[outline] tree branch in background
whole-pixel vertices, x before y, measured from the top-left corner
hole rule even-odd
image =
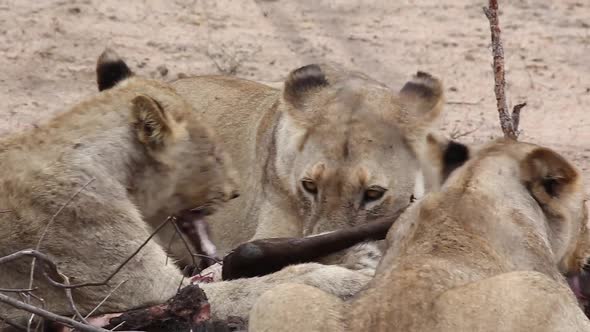
[[[39,251],[32,249],[22,250],[0,258],[0,265],[25,257],[32,257],[36,260],[42,263],[37,265],[43,276],[52,286],[64,289],[69,306],[75,315],[81,322],[62,316],[52,313],[46,310],[18,300],[12,297],[0,293],[0,301],[7,304],[39,316],[51,321],[62,323],[68,326],[74,327],[82,331],[108,331],[90,326],[83,315],[78,311],[71,294],[71,289],[84,287],[99,286],[107,285],[110,280],[158,233],[173,217],[169,217],[155,229],[151,235],[124,261],[103,281],[99,282],[91,282],[76,284],[70,284],[68,277],[60,272],[56,263],[47,255]],[[2,292],[16,292],[25,295],[34,296],[33,289],[7,289],[1,288]],[[26,329],[30,329],[31,319]],[[61,280],[57,282],[56,278]]]
[[[500,124],[505,137],[517,140],[519,133],[518,127],[520,119],[520,111],[527,103],[517,104],[511,113],[509,112],[505,93],[505,86],[504,51],[500,35],[501,31],[499,23],[498,12],[498,0],[489,0],[489,7],[484,7],[483,10],[490,23],[491,37],[493,57],[493,66],[495,85],[494,91],[496,98]]]

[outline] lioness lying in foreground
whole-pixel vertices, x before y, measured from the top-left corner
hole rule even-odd
[[[427,195],[397,220],[388,233],[388,249],[378,267],[374,278],[367,287],[347,302],[314,287],[293,283],[280,285],[262,295],[250,312],[250,331],[536,331],[590,331],[590,324],[565,281],[564,275],[574,275],[580,272],[590,253],[590,241],[588,229],[588,214],[584,205],[582,179],[577,169],[553,151],[536,145],[503,140],[498,140],[484,147],[463,166],[454,172],[440,191]]]

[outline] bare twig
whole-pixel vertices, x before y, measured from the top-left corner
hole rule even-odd
[[[123,262],[103,281],[99,282],[90,282],[75,284],[69,284],[57,281],[50,276],[47,270],[43,269],[43,273],[50,284],[56,287],[71,289],[83,287],[104,286],[134,257],[138,254],[141,249],[157,234],[160,229],[164,227],[171,217],[168,217],[164,222],[160,224],[152,234]],[[33,249],[25,249],[27,250],[22,250],[7,256],[0,257],[0,264],[6,263],[24,256],[29,256],[34,257],[44,262],[52,273],[59,276],[61,275],[57,268],[56,264],[46,255],[43,253]]]
[[[64,209],[71,203],[73,199],[77,196],[89,185],[96,179],[92,178],[87,182],[71,196],[70,197],[55,213],[50,219],[44,229],[39,239],[35,248],[35,250],[39,251],[40,249],[41,244],[45,237],[48,231],[48,230],[55,220]]]
[[[177,232],[174,232],[171,237],[168,243],[166,252],[168,253],[171,252],[171,249],[173,242],[178,234]],[[165,265],[168,265],[169,257],[171,256],[167,255],[166,256]]]
[[[194,257],[211,259],[217,263],[222,263],[222,260],[216,257],[204,254],[196,253],[192,252],[190,248],[190,246],[186,240],[183,236],[184,232],[180,229],[175,219],[173,222],[172,222],[175,228],[175,230],[177,234],[181,239],[185,247],[189,253],[192,257],[193,265],[197,267],[196,262],[194,259]]]
[[[521,109],[525,107],[527,105],[526,101],[525,103],[521,103],[514,106],[513,109],[511,117],[512,121],[514,125],[514,128],[518,129],[520,120],[520,113]]]
[[[16,308],[21,309],[47,319],[74,327],[81,331],[94,332],[108,332],[108,330],[91,326],[74,320],[63,316],[58,315],[43,309],[34,306],[18,300],[7,295],[0,293],[0,302],[10,305]]]
[[[46,304],[44,299],[36,295],[32,292],[28,292],[26,293],[17,293],[27,300],[28,301],[32,298],[36,300],[41,304],[41,308],[45,309]],[[32,314],[29,319],[27,323],[27,332],[30,332],[30,328],[34,320],[35,316],[36,315]],[[34,329],[34,331],[38,331],[41,325],[41,321],[39,320],[36,325]]]
[[[496,96],[497,106],[499,114],[500,124],[505,137],[517,140],[519,134],[518,127],[518,123],[513,120],[514,118],[518,119],[520,111],[524,106],[520,106],[517,111],[515,106],[512,116],[509,112],[505,92],[505,88],[504,51],[500,36],[501,32],[499,23],[498,12],[498,0],[489,0],[489,8],[484,7],[483,10],[490,23],[491,38],[492,44],[495,87],[494,91]]]
[[[74,312],[75,316],[76,317],[82,322],[86,324],[88,324],[88,323],[85,318],[80,312],[77,307],[73,298],[71,289],[66,288],[64,291],[65,291],[66,297],[71,310]],[[68,285],[70,284],[69,279],[66,275],[60,273],[60,277],[63,279],[64,283]]]
[[[140,246],[135,252],[115,269],[103,282],[90,282],[70,285],[68,278],[58,270],[56,263],[47,255],[35,249],[30,249],[22,250],[0,258],[0,265],[24,257],[31,257],[44,263],[42,271],[44,277],[52,286],[65,289],[69,304],[72,310],[82,322],[81,324],[85,326],[85,317],[82,316],[76,307],[71,294],[71,289],[83,287],[98,286],[104,286],[134,257],[138,254],[141,249],[161,230],[172,217],[168,217],[165,221],[158,226],[154,231]],[[14,302],[8,303],[0,298],[0,302],[4,302],[8,304],[27,311],[33,314],[27,326],[27,331],[31,329],[32,318],[40,312],[45,314],[40,316],[53,321],[52,317],[60,317],[61,320],[54,320],[58,322],[64,323],[64,320],[73,320],[69,318],[50,313],[49,311],[33,306],[28,303],[12,299],[18,302],[16,306]],[[61,282],[54,279],[52,275],[62,278]],[[32,296],[34,294],[28,291],[28,295]],[[29,310],[31,308],[35,308],[35,311]],[[100,331],[108,331],[101,328]],[[44,313],[52,314],[49,316]]]
[[[4,288],[0,288],[0,292],[11,293],[26,293],[31,292],[37,289],[35,288],[15,289]]]
[[[481,103],[481,101],[476,102],[452,101],[447,101],[446,104],[451,105],[480,105]]]
[[[65,285],[69,285],[69,281],[68,277],[58,271],[57,266],[48,256],[36,250],[23,250],[13,254],[0,258],[0,265],[19,258],[25,256],[32,256],[34,259],[38,259],[47,265],[50,269],[52,273],[61,277]],[[81,320],[82,322],[87,323],[84,317],[80,313],[76,306],[71,293],[71,289],[65,287],[65,292],[68,303],[71,309],[75,314],[77,318]],[[48,270],[43,269],[43,274],[51,283],[53,280],[47,271]],[[28,328],[30,328],[30,324],[33,320],[29,320]],[[28,289],[25,291],[29,292],[33,289]]]
[[[475,132],[480,129],[483,125],[483,123],[478,126],[470,130],[462,132],[455,130],[449,134],[451,139],[456,139],[467,136]]]
[[[81,192],[91,183],[96,179],[92,178],[85,184],[68,199],[55,213],[50,219],[44,229],[41,235],[38,240],[35,250],[39,251],[42,243],[50,227],[59,215],[72,201],[77,195]],[[34,282],[34,274],[36,262],[36,258],[32,257],[29,280],[29,288],[33,288]],[[70,305],[74,310],[78,316],[78,313],[75,304],[72,299],[70,294],[66,290],[66,296],[68,297],[68,301],[70,301]],[[33,319],[32,315],[27,327],[29,330]],[[81,314],[79,317],[82,318]]]
[[[127,280],[123,280],[107,294],[103,300],[85,316],[86,320],[87,319],[97,310],[105,303],[108,299],[123,283],[127,282]]]
[[[127,322],[123,321],[117,325],[108,331],[115,331]]]
[[[4,317],[0,316],[0,323],[3,322],[6,324],[15,328],[22,331],[26,331],[27,329],[27,327],[19,324],[15,322]]]
[[[0,214],[6,213],[10,213],[14,211],[8,209],[6,210],[0,210]]]
[[[175,230],[175,234],[180,238],[187,251],[188,251],[191,256],[191,261],[192,259],[193,266],[197,266],[195,259],[195,255],[192,251],[189,245],[184,237],[182,232],[179,227],[177,223],[177,218],[174,218],[171,222]]]

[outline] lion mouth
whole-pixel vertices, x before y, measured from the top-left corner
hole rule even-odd
[[[199,269],[202,270],[215,263],[219,260],[217,253],[217,249],[211,238],[207,218],[215,212],[214,205],[205,205],[194,208],[185,210],[177,214],[175,222],[179,229],[191,244],[196,251],[193,255],[199,256],[200,260]]]
[[[215,212],[215,207],[211,204],[207,204],[194,208],[190,209],[186,211],[185,210],[186,215],[191,217],[195,219],[201,219],[211,215]]]
[[[589,305],[590,293],[590,273],[584,270],[578,274],[573,275],[565,277],[570,288],[580,303],[585,306]]]

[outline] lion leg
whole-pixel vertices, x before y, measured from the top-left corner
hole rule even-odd
[[[307,263],[289,266],[278,272],[260,277],[245,278],[219,282],[203,283],[199,284],[200,288],[204,291],[211,305],[213,318],[222,320],[227,319],[232,315],[247,320],[250,311],[261,295],[279,285],[290,283],[304,284],[323,292],[332,297],[344,300],[352,297],[366,285],[372,277],[367,271],[355,271],[338,266],[327,266],[315,263]]]
[[[337,297],[311,286],[292,283],[286,283],[275,287],[264,293],[256,302],[250,313],[249,331],[260,332],[283,331],[323,331],[327,332],[336,331],[340,332],[345,330],[342,313],[344,308],[344,302]]]

